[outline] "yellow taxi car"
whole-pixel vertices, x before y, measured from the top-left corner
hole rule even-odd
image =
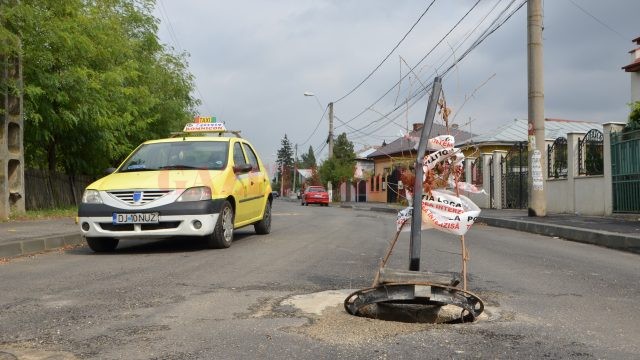
[[[272,191],[267,171],[252,145],[235,131],[236,136],[228,136],[223,123],[199,122],[186,125],[182,136],[144,142],[131,153],[118,168],[108,175],[89,185],[84,192],[78,211],[78,222],[82,233],[91,249],[96,252],[113,251],[121,239],[142,239],[178,236],[200,237],[209,248],[226,248],[231,245],[234,229],[246,226],[253,225],[257,234],[269,234],[271,226]],[[205,136],[197,136],[191,132],[201,133],[206,132]]]

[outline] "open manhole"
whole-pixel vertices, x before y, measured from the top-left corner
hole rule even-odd
[[[388,283],[357,291],[349,295],[344,302],[345,310],[352,315],[382,320],[412,323],[453,323],[474,322],[484,309],[484,305],[481,299],[473,293],[451,286],[429,283]]]

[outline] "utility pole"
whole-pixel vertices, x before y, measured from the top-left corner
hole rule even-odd
[[[294,192],[296,191],[296,187],[297,169],[297,153],[298,145],[296,142],[295,147],[294,165],[293,184],[293,190]]]
[[[6,41],[5,45],[13,45],[6,48],[6,53],[0,53],[0,106],[0,220],[5,220],[13,213],[25,212],[24,149],[23,141],[24,137],[23,72],[21,52],[21,43],[16,35],[13,44]],[[10,1],[2,6],[17,6],[19,1]],[[0,27],[6,24],[0,23]]]
[[[283,197],[284,197],[284,164],[283,162],[280,166],[280,196]]]
[[[328,152],[328,158],[332,158],[333,156],[333,121],[334,115],[333,106],[333,102],[328,103],[329,109],[329,137],[328,141],[329,145]]]
[[[528,73],[528,152],[529,159],[528,164],[529,177],[528,186],[528,216],[546,216],[546,200],[544,186],[544,171],[546,162],[545,139],[544,106],[543,61],[543,49],[542,36],[543,18],[541,0],[528,0],[527,5]]]

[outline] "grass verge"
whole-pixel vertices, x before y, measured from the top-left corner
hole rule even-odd
[[[52,209],[36,210],[29,210],[25,212],[19,213],[12,213],[8,220],[0,220],[0,222],[13,221],[36,220],[46,219],[69,218],[74,218],[77,214],[77,207],[73,206],[74,207]]]

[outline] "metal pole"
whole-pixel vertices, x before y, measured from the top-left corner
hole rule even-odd
[[[284,197],[284,163],[282,163],[280,167],[280,196],[283,197]]]
[[[546,200],[544,188],[544,173],[543,169],[546,162],[544,116],[543,56],[542,30],[543,22],[541,0],[529,0],[527,4],[528,62],[528,153],[529,159],[528,164],[529,176],[528,187],[529,191],[528,212],[529,216],[546,216]]]
[[[333,121],[334,115],[333,106],[333,102],[328,103],[329,109],[329,134],[328,145],[329,143],[328,152],[328,158],[332,158],[333,156]]]
[[[424,174],[423,167],[423,162],[436,110],[437,103],[440,96],[441,88],[441,77],[435,77],[425,116],[418,148],[415,166],[415,176],[413,199],[413,210],[411,222],[410,249],[410,259],[409,270],[414,271],[420,271],[421,240],[422,208],[423,178]]]
[[[297,152],[298,144],[295,144],[295,150],[294,163],[293,182],[293,191],[296,192],[296,187],[297,169]]]

